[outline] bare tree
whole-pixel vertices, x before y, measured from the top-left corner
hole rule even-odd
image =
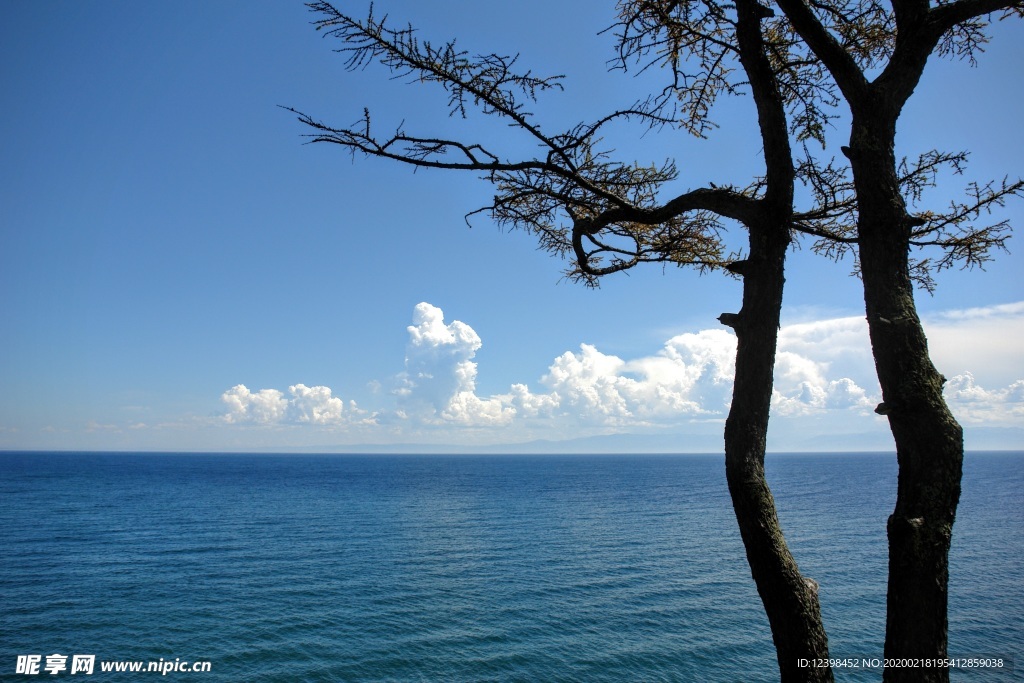
[[[450,42],[438,45],[420,39],[412,27],[393,28],[385,18],[352,19],[325,2],[310,3],[317,28],[340,40],[350,69],[378,62],[397,76],[439,85],[449,94],[449,114],[464,115],[469,107],[508,122],[524,139],[523,148],[540,151],[517,159],[504,158],[481,141],[444,138],[400,129],[380,135],[366,109],[356,126],[336,127],[292,109],[312,131],[312,142],[337,144],[356,154],[388,159],[413,167],[475,172],[496,188],[493,203],[467,215],[487,213],[497,224],[529,232],[548,250],[569,259],[568,276],[593,286],[604,276],[650,262],[669,263],[706,271],[725,270],[743,279],[743,301],[739,313],[724,313],[718,320],[734,329],[738,340],[733,399],[725,430],[726,475],[750,568],[771,625],[782,681],[832,681],[831,669],[797,666],[800,659],[828,659],[827,638],[821,620],[816,581],[802,576],[784,540],[763,469],[787,251],[799,232],[818,238],[817,249],[835,258],[861,246],[855,190],[846,166],[820,162],[809,152],[807,142],[825,144],[825,132],[841,99],[830,71],[808,48],[789,20],[754,0],[736,0],[735,5],[667,0],[622,0],[614,27],[618,49],[616,62],[623,70],[659,67],[670,76],[666,85],[647,99],[552,134],[526,108],[539,94],[563,88],[560,78],[517,72],[515,56],[467,54]],[[671,192],[679,177],[675,164],[649,165],[618,161],[602,146],[601,134],[617,121],[705,136],[714,126],[711,112],[718,96],[749,92],[756,106],[766,171],[743,188],[709,186]],[[965,226],[965,221],[1020,187],[979,189],[975,203],[962,203],[919,224],[914,241],[946,248],[940,268],[960,259],[978,263],[1005,239],[1005,224],[980,231]],[[896,180],[897,192],[918,192],[934,180],[934,169],[957,157],[938,153],[902,167]],[[722,233],[731,222],[745,227],[749,239],[746,254],[727,253]],[[812,204],[799,212],[793,205],[797,181],[811,188]]]

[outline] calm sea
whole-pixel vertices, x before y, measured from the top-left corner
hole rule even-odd
[[[95,654],[95,671],[87,680],[312,681],[777,681],[770,631],[749,573],[727,493],[721,456],[419,456],[0,453],[0,680],[69,677],[72,654]],[[785,532],[804,573],[818,580],[833,657],[862,659],[882,656],[887,553],[885,523],[895,501],[895,458],[877,454],[769,455],[768,468]],[[950,656],[1014,659],[1018,670],[957,670],[954,681],[1024,681],[1024,454],[968,453],[951,563]],[[99,671],[101,661],[162,661],[210,661],[210,672],[129,675]],[[19,654],[42,656],[39,676],[16,674]],[[840,681],[880,680],[881,670],[836,670]],[[52,653],[68,655],[68,669],[51,676],[43,669]]]

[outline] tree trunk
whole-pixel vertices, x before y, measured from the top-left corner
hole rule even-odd
[[[884,401],[875,411],[887,417],[895,440],[899,470],[896,507],[888,521],[889,569],[885,658],[946,658],[947,649],[948,552],[960,491],[963,455],[963,433],[941,395],[945,380],[930,362],[925,334],[916,311],[909,268],[909,242],[912,223],[898,185],[894,151],[895,115],[886,120],[863,111],[855,114],[849,155],[853,167],[859,206],[859,251],[867,318],[875,363]],[[949,681],[947,668],[886,668],[883,681]]]
[[[772,495],[764,475],[764,459],[784,278],[784,261],[789,242],[788,230],[772,225],[768,227],[750,226],[750,258],[737,270],[744,275],[743,306],[737,317],[723,316],[721,321],[734,327],[738,340],[733,398],[725,430],[726,471],[729,488],[751,571],[770,623],[783,683],[802,681],[833,681],[832,669],[812,666],[819,661],[828,659],[827,637],[821,621],[817,583],[802,577],[785,541],[777,516]]]

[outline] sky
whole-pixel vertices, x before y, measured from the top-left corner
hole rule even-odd
[[[735,339],[716,317],[739,309],[741,285],[732,279],[651,265],[608,278],[595,291],[563,280],[563,265],[522,232],[502,232],[482,214],[466,225],[465,214],[488,203],[492,189],[472,174],[413,171],[382,160],[355,159],[336,146],[303,144],[306,131],[284,105],[339,125],[352,124],[368,106],[380,126],[480,140],[525,157],[536,151],[512,129],[480,115],[451,119],[436,87],[392,79],[379,67],[350,72],[300,1],[75,2],[0,2],[0,159],[0,449],[208,451],[622,451],[719,452],[730,395]],[[771,451],[891,450],[888,423],[871,411],[881,398],[869,351],[860,285],[849,262],[832,263],[803,246],[790,253],[769,442]],[[557,130],[632,103],[658,75],[611,72],[613,9],[582,0],[507,2],[379,0],[374,9],[440,43],[454,37],[471,53],[519,54],[524,69],[565,76],[565,91],[546,94],[531,110],[548,130]],[[919,291],[917,302],[952,411],[965,426],[968,449],[1024,449],[1024,292],[1021,249],[1013,241],[984,271],[944,271],[933,296]],[[946,178],[930,198],[940,209],[970,181],[1022,175],[1024,87],[1015,75],[1024,63],[1024,21],[1001,21],[977,66],[934,58],[900,121],[897,153],[912,156],[935,147],[972,152],[964,178]],[[715,183],[745,185],[762,166],[749,97],[716,108],[717,129],[704,141],[671,131],[613,130],[610,139],[621,159],[649,162],[675,158],[682,172],[674,191]],[[995,216],[1024,225],[1024,202],[1017,201]],[[832,156],[848,134],[839,120],[823,154]],[[369,3],[350,2],[343,7],[361,16]]]

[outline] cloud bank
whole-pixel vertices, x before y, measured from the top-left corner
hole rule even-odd
[[[350,401],[347,407],[341,399],[333,396],[330,388],[323,386],[308,387],[303,384],[288,386],[289,397],[277,389],[263,389],[253,393],[244,384],[238,384],[222,394],[222,402],[229,408],[223,419],[229,423],[272,424],[288,423],[297,424],[332,425],[365,421],[366,413],[358,409],[354,401]]]
[[[477,393],[478,364],[474,358],[484,342],[471,326],[461,321],[446,322],[442,309],[423,301],[414,308],[405,353],[404,370],[380,385],[390,386],[393,407],[373,413],[360,409],[354,400],[345,401],[325,386],[291,385],[286,392],[275,389],[252,391],[240,383],[221,395],[227,409],[222,422],[239,425],[307,425],[344,430],[355,426],[377,428],[394,440],[414,434],[443,433],[457,442],[459,434],[489,434],[491,440],[513,442],[541,436],[579,436],[670,429],[684,433],[695,425],[720,424],[727,415],[731,397],[736,337],[724,328],[674,335],[652,354],[626,360],[585,343],[556,357],[534,385],[515,383],[504,393],[482,396]],[[884,420],[872,413],[880,398],[863,317],[844,317],[785,325],[780,331],[773,399],[773,429],[785,433],[810,429],[822,435],[885,429]],[[948,381],[944,392],[955,414],[965,423],[1016,427],[1024,416],[1024,379],[994,388],[982,386],[974,374],[964,369]],[[945,314],[925,323],[936,340],[934,355],[939,366],[952,355],[960,365],[965,362],[963,351],[953,354],[946,340],[967,334],[962,328],[983,323],[988,331],[1024,326],[1024,303]],[[986,366],[985,345],[992,346],[997,357],[1005,345],[1004,335],[989,338],[971,337],[978,364],[988,378],[995,370]]]

